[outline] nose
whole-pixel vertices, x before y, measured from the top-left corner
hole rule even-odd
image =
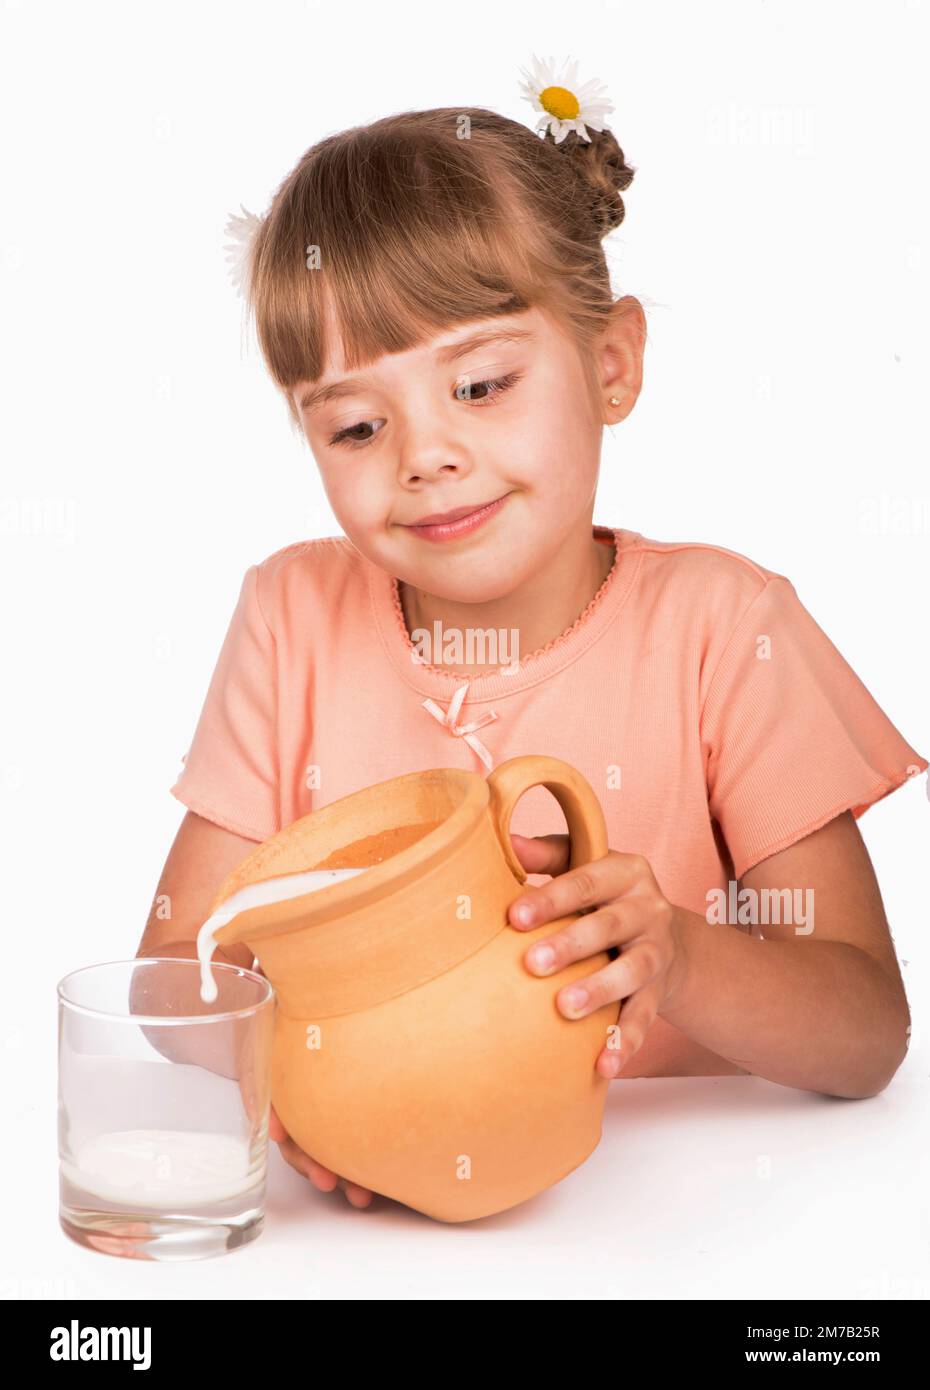
[[[466,448],[437,422],[424,419],[406,429],[398,466],[398,480],[402,486],[408,487],[435,480],[445,475],[452,477],[465,476],[471,471],[472,462]]]
[[[445,473],[455,477],[465,472],[459,465],[447,463],[439,463],[434,466],[420,459],[415,466],[404,467],[401,472],[401,483],[408,486],[419,484],[439,477]]]

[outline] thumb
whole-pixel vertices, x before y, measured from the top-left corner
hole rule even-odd
[[[570,860],[570,839],[568,833],[558,833],[535,837],[527,837],[512,833],[511,838],[514,850],[523,868],[529,873],[548,874],[554,876],[567,870]]]

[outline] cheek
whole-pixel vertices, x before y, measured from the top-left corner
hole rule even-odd
[[[373,474],[371,469],[366,470],[360,462],[349,457],[344,463],[327,462],[325,466],[320,466],[320,473],[327,497],[337,518],[351,517],[356,525],[364,526],[366,522],[380,518],[384,510],[384,500],[381,495],[383,486]]]
[[[522,412],[518,438],[515,442],[514,456],[524,477],[546,484],[546,492],[553,497],[577,497],[579,491],[596,480],[599,458],[601,430],[591,418],[589,405],[582,386],[564,377],[557,379],[542,379],[526,399],[526,410]]]

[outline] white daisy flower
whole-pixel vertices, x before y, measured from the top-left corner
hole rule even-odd
[[[579,87],[577,83],[577,61],[573,61],[567,66],[563,63],[561,70],[557,70],[553,58],[541,63],[534,55],[531,74],[524,68],[520,69],[526,80],[521,83],[523,94],[543,115],[535,128],[542,131],[548,126],[556,144],[560,143],[571,129],[582,139],[591,142],[586,126],[599,132],[604,129],[604,117],[616,108],[606,97],[606,87],[597,79],[591,79]]]
[[[226,258],[229,265],[230,276],[240,296],[247,298],[250,255],[254,237],[262,223],[262,219],[246,210],[244,205],[240,204],[244,217],[237,214],[230,215],[225,228],[226,233],[234,239],[225,244]]]

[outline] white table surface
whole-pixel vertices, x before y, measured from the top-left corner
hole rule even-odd
[[[14,1122],[6,1145],[8,1181],[0,1292],[8,1298],[477,1299],[930,1298],[930,1202],[927,1175],[930,1140],[930,1077],[926,1057],[913,1050],[888,1089],[867,1101],[842,1100],[783,1087],[756,1077],[638,1079],[610,1084],[602,1142],[587,1161],[554,1188],[513,1210],[472,1223],[446,1225],[379,1197],[368,1210],[351,1209],[342,1192],[321,1193],[287,1165],[271,1143],[266,1228],[253,1244],[220,1257],[183,1264],[131,1261],[87,1251],[70,1241],[58,1227],[55,1106],[30,1085],[8,1035],[6,1055]]]

